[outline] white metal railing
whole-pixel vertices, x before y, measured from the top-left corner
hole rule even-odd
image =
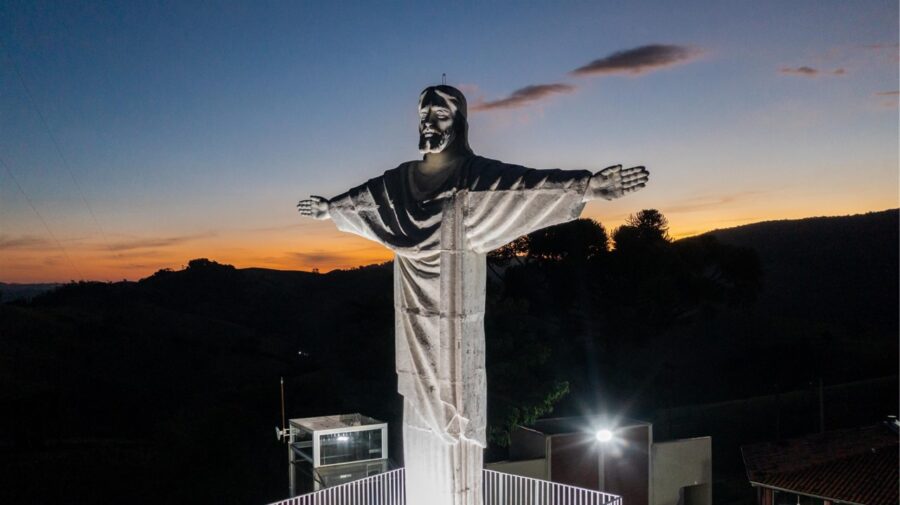
[[[552,482],[483,469],[483,505],[622,505],[622,500],[620,496]],[[405,478],[404,468],[395,470],[274,503],[270,505],[406,505],[404,488]]]
[[[622,500],[620,496],[558,483],[488,470],[484,470],[483,486],[484,492],[484,505],[622,505]]]
[[[343,484],[338,485],[271,504],[272,505],[406,505],[404,486],[405,476],[404,468],[390,471]]]

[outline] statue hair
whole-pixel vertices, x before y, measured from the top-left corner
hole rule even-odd
[[[456,113],[454,119],[455,138],[453,141],[454,144],[458,143],[462,150],[469,154],[474,154],[468,143],[467,101],[462,92],[456,88],[448,85],[443,84],[425,88],[420,95],[423,97],[427,94],[439,91],[444,94],[449,95],[455,99]]]

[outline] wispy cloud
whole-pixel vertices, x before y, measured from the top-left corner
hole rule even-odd
[[[815,76],[819,74],[818,70],[814,68],[806,66],[802,66],[800,67],[783,67],[779,69],[779,73],[787,74],[809,76]]]
[[[886,108],[892,109],[900,106],[900,91],[895,90],[893,91],[887,91],[877,92],[873,94],[877,97],[883,97],[887,99],[882,99],[881,105]]]
[[[288,254],[294,260],[302,264],[307,265],[329,264],[338,263],[348,259],[347,255],[330,251],[323,251],[294,252]]]
[[[43,259],[42,262],[43,265],[49,267],[53,267],[61,265],[65,263],[65,258],[61,255],[51,255],[53,256],[48,256]]]
[[[890,44],[869,44],[861,46],[867,49],[873,49],[877,50],[886,49],[897,49],[900,45],[900,44],[896,43]]]
[[[570,72],[569,75],[576,76],[607,74],[624,74],[639,75],[647,72],[688,62],[703,53],[700,49],[688,46],[653,44],[616,52],[591,62]],[[556,95],[572,93],[578,88],[574,85],[565,83],[529,85],[516,90],[506,97],[495,100],[486,100],[479,98],[470,108],[474,111],[521,108]],[[474,92],[478,90],[476,86],[470,86]]]
[[[807,66],[801,66],[799,67],[783,67],[779,68],[779,73],[790,75],[795,75],[809,77],[816,77],[824,74],[839,75],[845,75],[847,72],[845,68],[839,68],[828,71],[822,70]]]
[[[391,255],[384,249],[376,246],[374,247],[366,246],[359,248],[328,249],[320,248],[299,251],[288,251],[277,257],[270,257],[263,259],[262,263],[270,265],[279,265],[290,268],[303,267],[309,268],[314,267],[329,270],[335,268],[346,268],[386,261]]]
[[[471,108],[476,111],[482,111],[498,109],[509,109],[522,107],[557,94],[566,94],[575,91],[576,87],[572,85],[561,83],[554,83],[550,84],[542,84],[526,86],[515,91],[507,97],[498,100],[490,101],[479,101]]]
[[[275,232],[288,230],[295,229],[302,229],[306,223],[302,222],[296,222],[294,223],[276,226],[257,227],[244,229],[241,231],[254,232]]]
[[[129,270],[139,270],[145,272],[150,270],[162,268],[155,265],[130,263],[132,264],[124,264],[119,267]]]
[[[673,214],[680,213],[686,213],[719,208],[726,205],[745,200],[752,197],[757,197],[764,193],[760,191],[744,191],[721,195],[700,195],[683,200],[672,205],[667,205],[662,208],[664,212]]]
[[[103,256],[105,259],[122,260],[140,258],[138,259],[151,258],[158,258],[164,255],[161,251],[154,249],[131,249],[133,250],[124,251],[124,250],[116,252]]]
[[[337,251],[317,250],[312,251],[291,252],[286,255],[294,261],[304,265],[314,265],[352,264],[359,261],[359,251],[355,254],[351,253]]]
[[[459,83],[454,86],[461,91],[467,96],[474,96],[480,93],[480,89],[477,84],[465,83]]]
[[[626,74],[637,75],[664,68],[686,63],[696,58],[703,52],[699,48],[677,45],[652,44],[616,52],[602,58],[597,59],[570,72],[571,75],[580,76],[602,74]]]
[[[6,235],[0,235],[0,250],[25,249],[40,249],[49,247],[53,247],[53,245],[49,240],[29,235],[23,235],[14,237]]]
[[[112,251],[122,251],[147,248],[154,248],[169,247],[179,245],[191,241],[212,236],[211,232],[204,234],[199,234],[178,236],[166,237],[138,238],[110,243],[106,248]]]

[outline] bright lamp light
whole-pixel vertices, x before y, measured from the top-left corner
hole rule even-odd
[[[612,432],[607,429],[602,429],[596,432],[596,436],[597,440],[601,442],[607,442],[611,440],[613,436]]]

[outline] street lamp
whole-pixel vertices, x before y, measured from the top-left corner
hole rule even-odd
[[[596,431],[595,436],[599,443],[598,450],[598,491],[605,491],[605,451],[608,444],[613,438],[613,434],[611,430],[604,428]]]

